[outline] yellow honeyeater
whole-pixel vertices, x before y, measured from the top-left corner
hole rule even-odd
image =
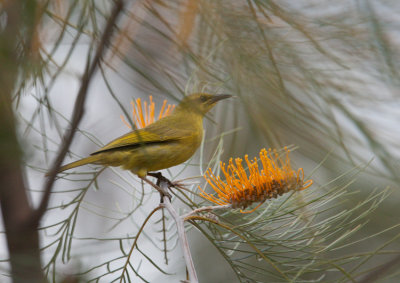
[[[96,164],[106,166],[121,166],[124,170],[129,170],[140,177],[146,176],[148,172],[155,171],[171,167],[182,163],[190,158],[195,152],[201,143],[203,132],[203,117],[217,102],[223,99],[231,97],[231,95],[214,95],[203,93],[196,93],[185,97],[170,115],[163,118],[141,129],[135,130],[112,141],[102,148],[95,152],[90,156],[63,166],[60,168],[59,172],[87,164]]]

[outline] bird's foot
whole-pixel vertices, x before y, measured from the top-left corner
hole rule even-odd
[[[148,172],[147,175],[153,177],[157,179],[156,185],[160,185],[162,181],[163,182],[169,185],[167,186],[169,187],[173,187],[174,185],[174,183],[172,182],[167,178],[163,176],[161,172]]]
[[[160,192],[161,198],[161,203],[163,202],[163,198],[164,196],[168,197],[171,202],[172,195],[171,197],[171,195],[168,191],[169,188],[174,186],[174,184],[168,179],[161,174],[161,172],[148,172],[147,175],[153,177],[157,179],[156,185],[160,187],[160,188],[164,191]]]

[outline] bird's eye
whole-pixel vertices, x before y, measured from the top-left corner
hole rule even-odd
[[[206,102],[207,101],[207,97],[204,95],[202,95],[201,94],[200,99],[202,102]]]

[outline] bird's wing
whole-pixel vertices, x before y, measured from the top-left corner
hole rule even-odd
[[[93,155],[104,152],[109,151],[120,149],[132,149],[136,148],[140,146],[151,144],[163,144],[178,141],[187,137],[191,135],[191,131],[186,130],[177,128],[171,128],[171,126],[163,123],[158,123],[162,121],[161,120],[143,129],[133,131],[122,136],[112,141],[102,148],[95,152],[90,155]]]

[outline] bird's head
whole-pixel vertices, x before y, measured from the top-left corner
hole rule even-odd
[[[195,93],[185,97],[178,106],[176,110],[183,110],[187,111],[187,110],[199,113],[200,114],[204,115],[215,106],[218,101],[231,97],[233,96],[228,94],[211,95],[213,94],[203,93]]]

